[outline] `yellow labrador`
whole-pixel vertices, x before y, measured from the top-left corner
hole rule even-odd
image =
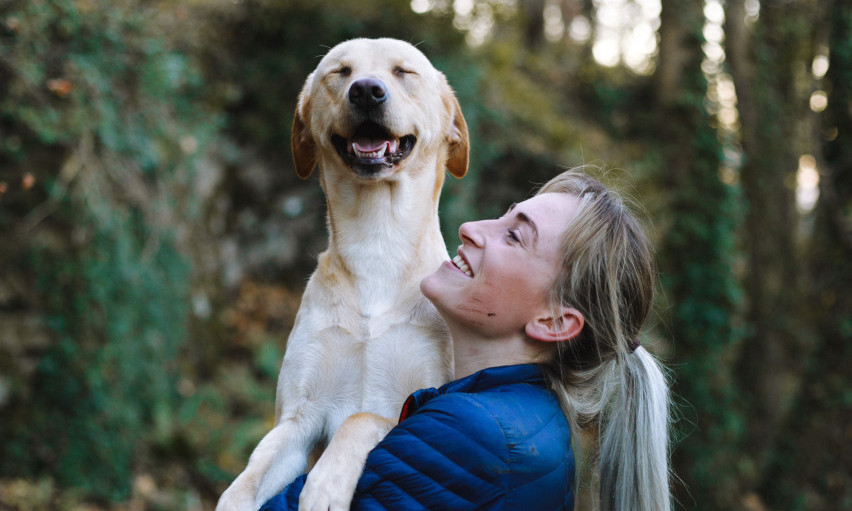
[[[328,52],[304,84],[293,123],[292,146],[297,173],[306,179],[317,165],[328,206],[329,243],[309,281],[289,339],[277,384],[275,426],[258,444],[245,469],[220,498],[217,510],[255,510],[308,468],[310,453],[323,448],[348,417],[361,412],[396,418],[403,400],[416,389],[440,385],[452,377],[452,353],[448,331],[435,310],[419,291],[419,280],[449,258],[439,230],[437,208],[446,170],[458,178],[467,172],[469,147],[467,127],[456,99],[443,74],[436,70],[421,52],[408,43],[391,39],[356,39],[342,43]],[[355,433],[338,435],[308,478],[320,482],[304,489],[304,493],[336,492],[339,505],[346,508],[367,451],[388,429],[370,423],[374,416],[362,414],[370,425],[346,429]]]

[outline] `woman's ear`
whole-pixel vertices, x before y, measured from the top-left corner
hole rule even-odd
[[[563,306],[559,306],[555,311],[549,312],[538,316],[525,325],[525,331],[528,336],[533,339],[544,342],[553,342],[566,341],[575,337],[581,332],[584,326],[584,316],[576,309]]]

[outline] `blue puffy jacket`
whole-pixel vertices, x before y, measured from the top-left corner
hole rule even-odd
[[[489,368],[438,388],[416,391],[405,403],[400,422],[369,454],[351,505],[352,510],[466,510],[479,509],[544,511],[573,510],[574,459],[571,447],[570,429],[554,395],[546,386],[541,370],[533,364]],[[262,507],[262,511],[297,510],[298,497],[306,479],[302,476]]]

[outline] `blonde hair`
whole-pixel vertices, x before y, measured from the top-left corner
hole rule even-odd
[[[670,509],[668,441],[669,411],[668,383],[658,362],[638,341],[641,329],[651,309],[656,277],[653,249],[641,226],[618,195],[588,175],[572,170],[560,174],[544,185],[537,193],[567,193],[579,198],[579,206],[562,239],[562,269],[551,291],[551,303],[573,307],[583,314],[586,323],[580,334],[569,341],[560,343],[555,355],[545,366],[545,373],[569,420],[576,439],[593,436],[592,453],[579,452],[580,457],[591,463],[599,485],[599,505],[603,511],[666,511]],[[581,500],[582,483],[574,494]]]

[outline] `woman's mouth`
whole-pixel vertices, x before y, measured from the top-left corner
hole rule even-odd
[[[473,274],[468,264],[464,261],[460,255],[457,255],[451,259],[454,266],[464,273],[469,277],[473,277]]]

